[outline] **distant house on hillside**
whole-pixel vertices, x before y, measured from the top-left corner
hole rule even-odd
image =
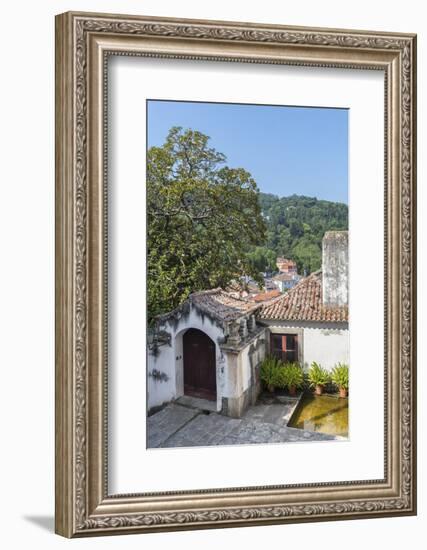
[[[291,260],[282,257],[278,257],[276,260],[276,264],[278,269],[280,273],[297,273],[297,266],[295,262]]]
[[[249,405],[255,403],[261,388],[259,371],[263,358],[272,353],[284,361],[299,361],[306,370],[314,360],[329,370],[338,362],[349,363],[348,296],[348,232],[327,232],[323,240],[322,270],[314,273],[302,280],[286,293],[268,300],[258,302],[233,296],[220,288],[193,293],[180,307],[157,318],[155,331],[148,344],[147,372],[148,408],[153,409],[185,395],[213,401],[216,412],[239,418]]]
[[[295,272],[282,272],[272,278],[272,280],[275,285],[280,291],[282,293],[292,288],[301,280],[301,276],[300,276]]]
[[[265,276],[264,279],[264,287],[266,291],[277,290],[277,287],[274,282],[272,278]]]

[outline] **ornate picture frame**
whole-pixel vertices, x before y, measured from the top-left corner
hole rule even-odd
[[[246,23],[187,20],[70,12],[56,16],[56,510],[56,533],[68,537],[209,528],[408,515],[416,514],[416,109],[416,36],[411,34],[322,29]],[[384,154],[386,201],[385,215],[386,299],[385,324],[385,421],[384,479],[360,481],[318,483],[118,495],[108,494],[107,368],[106,245],[107,58],[112,55],[223,61],[382,70],[385,76],[384,114],[385,124]]]

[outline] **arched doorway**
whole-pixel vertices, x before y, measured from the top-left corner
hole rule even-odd
[[[184,379],[184,394],[205,399],[216,400],[216,357],[215,344],[210,337],[203,332],[197,329],[188,329],[183,336]]]

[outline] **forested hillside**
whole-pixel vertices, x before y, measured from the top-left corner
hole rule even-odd
[[[254,247],[249,256],[254,267],[260,271],[276,270],[275,262],[277,256],[282,256],[296,261],[299,273],[315,271],[321,267],[321,244],[324,233],[329,230],[348,230],[348,208],[347,204],[319,200],[315,198],[295,195],[280,198],[271,194],[260,193],[259,198],[262,214],[267,226],[266,242],[261,246]]]

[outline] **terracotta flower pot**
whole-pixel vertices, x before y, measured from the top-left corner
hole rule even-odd
[[[339,390],[339,397],[342,398],[346,398],[348,394],[348,390],[345,388],[340,387]]]
[[[289,391],[289,395],[294,397],[295,395],[296,397],[297,391],[297,387],[294,385],[290,385],[288,389]]]
[[[320,384],[317,384],[315,388],[315,394],[318,395],[322,395],[324,390],[324,386]]]

